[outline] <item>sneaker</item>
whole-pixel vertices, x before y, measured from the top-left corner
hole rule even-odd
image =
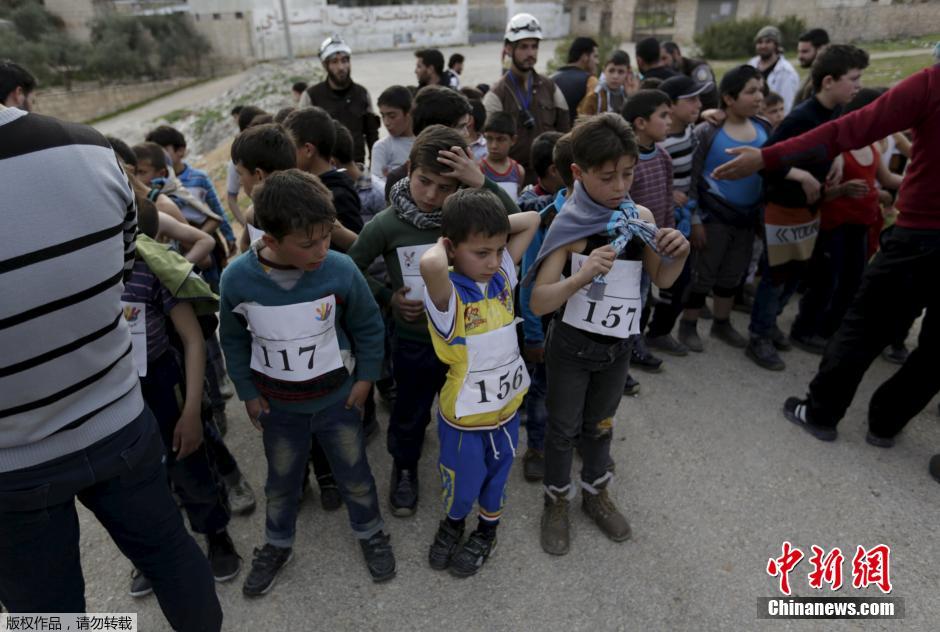
[[[532,482],[537,482],[542,480],[544,476],[544,454],[542,450],[529,447],[526,452],[523,458],[523,473],[525,480]]]
[[[617,542],[625,541],[631,537],[631,529],[626,519],[618,509],[610,497],[606,488],[601,488],[596,495],[585,491],[582,498],[582,509],[587,516],[591,517],[604,534],[610,539]]]
[[[396,561],[390,543],[390,536],[380,531],[367,540],[359,540],[368,569],[373,581],[377,583],[392,579],[396,574]]]
[[[416,469],[399,468],[397,465],[393,465],[389,496],[393,515],[400,517],[408,517],[415,513],[418,502],[418,475]]]
[[[807,418],[807,401],[796,397],[788,397],[784,404],[783,411],[786,418],[801,427],[816,438],[820,440],[829,442],[834,441],[837,437],[837,431],[834,427],[820,426],[809,422]]]
[[[903,365],[906,361],[909,355],[909,352],[904,343],[897,345],[893,344],[883,350],[882,355],[883,359],[888,362],[894,364]]]
[[[866,442],[873,446],[883,448],[892,448],[895,444],[895,439],[892,437],[880,437],[874,434],[869,430],[866,435]]]
[[[746,348],[746,355],[751,359],[759,366],[766,369],[776,371],[781,371],[785,369],[785,364],[778,354],[772,342],[769,338],[763,338],[751,337]]]
[[[774,347],[779,351],[790,351],[792,348],[792,344],[787,336],[779,327],[775,325],[771,332],[771,341]]]
[[[703,352],[704,348],[702,341],[697,332],[697,321],[692,321],[680,320],[678,336],[679,342],[686,346],[690,351],[698,353]]]
[[[793,345],[802,350],[815,355],[823,355],[828,340],[818,335],[805,336],[791,330],[789,338]]]
[[[327,475],[322,478],[318,478],[317,481],[319,487],[321,508],[326,511],[334,511],[339,509],[342,504],[342,499],[335,480],[332,475]]]
[[[661,371],[662,365],[662,360],[650,353],[646,345],[644,337],[641,335],[635,338],[631,355],[631,365],[651,373],[655,373]]]
[[[469,577],[477,573],[496,548],[497,540],[496,529],[484,532],[479,530],[474,530],[468,538],[451,559],[449,571],[452,576],[459,578]]]
[[[219,392],[221,396],[225,399],[231,399],[235,394],[233,385],[227,376],[219,383]]]
[[[458,528],[453,526],[446,520],[442,520],[429,550],[429,563],[432,569],[439,570],[443,570],[447,568],[452,558],[460,543],[464,529],[463,524]]]
[[[222,583],[232,579],[241,571],[242,559],[237,553],[231,538],[225,530],[219,533],[207,536],[208,554],[208,559],[215,581]]]
[[[151,582],[144,576],[140,570],[135,567],[132,569],[130,590],[129,591],[129,595],[135,598],[140,598],[148,595],[153,592]]]
[[[247,515],[254,511],[256,504],[255,496],[252,488],[244,476],[240,475],[237,483],[233,485],[227,486],[227,496],[230,510],[233,515]]]
[[[226,413],[224,409],[220,410],[215,410],[212,414],[214,423],[215,423],[218,429],[220,436],[224,437],[227,432],[227,417]]]
[[[541,517],[540,538],[541,546],[545,552],[554,555],[564,555],[568,553],[570,548],[570,524],[568,510],[569,502],[567,498],[560,497],[553,499],[545,493],[544,509]]]
[[[648,347],[661,351],[670,355],[681,357],[688,355],[689,351],[688,347],[675,339],[671,334],[659,336],[647,337],[646,340]]]
[[[272,589],[281,570],[292,558],[292,548],[282,548],[266,543],[262,548],[255,548],[253,561],[248,575],[243,585],[243,594],[247,597],[257,597],[265,594]]]
[[[940,482],[940,454],[935,454],[937,455],[932,456],[929,463],[928,470],[931,476],[935,481]]]
[[[635,379],[628,373],[624,388],[624,395],[631,396],[635,396],[639,393],[640,389],[640,383]]]
[[[747,346],[747,339],[738,332],[736,330],[730,320],[721,320],[715,319],[713,321],[710,333],[712,337],[716,338],[735,348],[743,348]]]

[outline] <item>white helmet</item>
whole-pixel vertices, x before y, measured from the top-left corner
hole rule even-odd
[[[325,62],[333,55],[339,53],[344,53],[351,56],[351,48],[345,42],[340,35],[334,34],[323,41],[319,50],[319,57],[321,62]]]
[[[539,21],[532,15],[528,13],[520,13],[513,16],[507,24],[504,40],[510,42],[517,42],[526,39],[543,39],[543,33]]]

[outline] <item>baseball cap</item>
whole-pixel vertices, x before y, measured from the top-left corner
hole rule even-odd
[[[712,88],[713,82],[698,82],[685,75],[678,75],[668,78],[656,88],[664,92],[675,102],[683,98],[690,98],[701,94]]]

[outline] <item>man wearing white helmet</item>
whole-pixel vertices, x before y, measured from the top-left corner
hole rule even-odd
[[[534,68],[537,62],[539,43],[544,38],[538,20],[530,14],[520,13],[511,18],[506,28],[504,53],[512,59],[510,68],[485,96],[483,101],[488,115],[494,112],[506,111],[516,119],[516,140],[509,155],[524,167],[526,175],[526,185],[535,182],[535,170],[530,168],[530,150],[533,140],[540,134],[547,131],[568,132],[571,127],[567,101],[561,91],[550,78],[539,75]]]
[[[336,120],[343,124],[352,133],[354,144],[354,161],[365,163],[366,145],[371,155],[371,148],[378,139],[380,120],[373,109],[371,96],[366,88],[351,79],[351,49],[339,35],[334,35],[324,40],[320,47],[319,56],[327,75],[327,79],[308,88],[299,101],[298,107],[315,106],[323,108]]]

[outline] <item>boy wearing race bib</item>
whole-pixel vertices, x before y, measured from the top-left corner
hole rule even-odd
[[[465,139],[457,130],[433,124],[422,131],[412,147],[409,159],[410,175],[393,185],[390,196],[390,207],[380,212],[366,226],[347,253],[364,273],[376,299],[384,306],[390,305],[394,322],[391,342],[393,374],[397,389],[397,395],[389,419],[387,447],[394,460],[389,495],[393,514],[400,517],[413,515],[418,505],[418,484],[417,469],[434,398],[443,385],[447,369],[436,357],[426,322],[423,301],[424,284],[418,267],[423,253],[436,243],[441,234],[441,209],[445,200],[462,186],[487,189],[498,195],[505,214],[519,211],[514,201],[494,183],[485,178],[467,150]],[[390,286],[366,273],[376,258],[380,256],[385,260]]]
[[[303,478],[312,439],[317,438],[327,455],[373,581],[385,581],[395,576],[395,561],[379,508],[375,485],[365,452],[361,419],[365,398],[381,371],[384,331],[381,316],[365,281],[348,257],[329,249],[331,229],[336,216],[328,191],[316,177],[292,168],[271,174],[253,192],[255,219],[266,234],[227,267],[222,282],[221,332],[224,351],[235,388],[255,426],[261,431],[268,467],[265,545],[257,550],[242,592],[247,596],[259,596],[270,590],[283,566],[290,561]]]
[[[517,283],[516,268],[538,227],[539,214],[532,211],[507,217],[496,196],[488,191],[464,190],[448,198],[442,210],[442,238],[421,257],[420,272],[426,284],[424,302],[430,320],[429,328],[437,357],[449,368],[439,399],[438,430],[440,445],[439,465],[446,516],[440,524],[428,555],[431,567],[440,571],[448,567],[452,576],[467,577],[478,572],[496,546],[496,530],[505,500],[505,488],[518,443],[519,418],[517,413],[529,384],[529,376],[516,339],[513,292]],[[479,525],[461,546],[465,522],[476,501],[479,505]]]
[[[568,501],[577,493],[569,478],[574,447],[579,444],[582,457],[581,486],[584,491],[582,508],[614,542],[630,538],[630,527],[608,494],[611,432],[629,367],[630,337],[639,333],[641,307],[640,278],[643,268],[658,287],[670,287],[681,271],[690,246],[678,230],[656,227],[650,210],[634,205],[628,195],[639,150],[631,128],[620,115],[609,113],[589,118],[572,131],[574,190],[549,228],[539,254],[523,283],[536,282],[529,301],[534,314],[556,313],[547,334],[545,359],[548,379],[547,405],[549,413],[545,458],[545,507],[541,522],[541,545],[548,554],[563,555],[569,551]]]

